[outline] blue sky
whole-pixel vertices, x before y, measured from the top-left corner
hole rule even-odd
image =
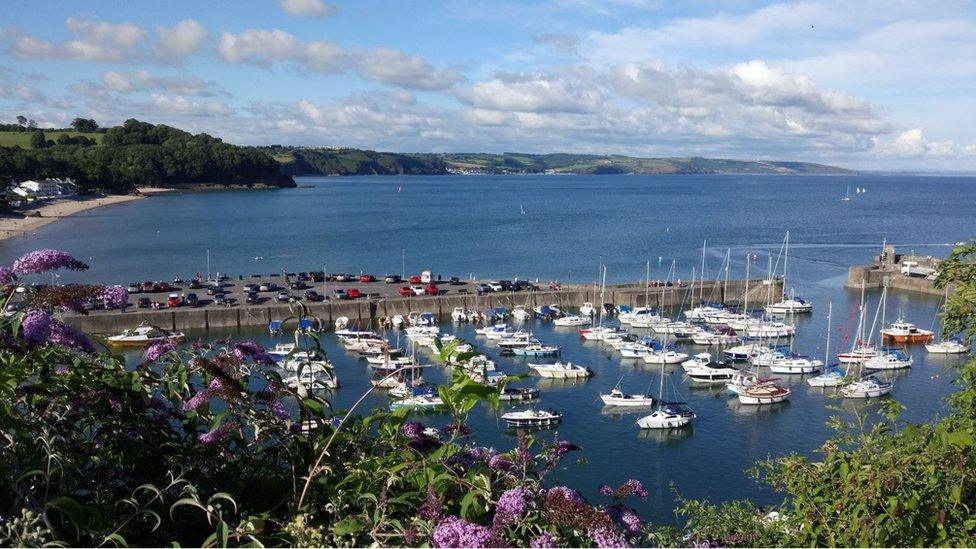
[[[0,16],[0,119],[11,121],[21,113],[46,126],[63,126],[75,116],[93,117],[106,126],[131,117],[210,133],[236,143],[358,147],[402,151],[502,151],[619,153],[646,156],[709,156],[820,161],[868,169],[976,170],[976,10],[973,2],[844,1],[820,0],[784,2],[623,0],[460,1],[349,2],[314,0],[269,0],[248,2],[36,2],[10,4]]]

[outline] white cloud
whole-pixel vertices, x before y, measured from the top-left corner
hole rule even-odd
[[[426,90],[436,90],[448,88],[461,80],[461,76],[454,70],[438,70],[421,57],[407,54],[401,51],[388,48],[378,48],[361,54],[357,63],[360,73],[368,79],[411,89]]]
[[[217,100],[207,101],[200,101],[194,100],[178,95],[169,95],[158,93],[152,93],[150,96],[150,104],[155,108],[158,113],[165,114],[197,116],[207,116],[229,115],[234,112],[229,106]]]
[[[178,56],[186,56],[201,50],[208,35],[208,29],[196,20],[188,19],[169,27],[163,26],[157,27],[158,43],[162,53],[172,53]]]
[[[873,152],[883,157],[894,158],[956,158],[968,156],[976,156],[976,145],[960,146],[951,140],[935,141],[927,139],[924,135],[922,128],[914,128],[902,132],[893,138],[885,138],[877,139],[875,148]]]
[[[277,0],[279,7],[285,12],[293,16],[315,18],[334,15],[338,11],[337,7],[327,5],[323,0]]]
[[[127,72],[107,71],[102,74],[102,81],[107,89],[115,92],[126,93],[149,90],[160,90],[181,95],[207,95],[212,93],[212,84],[195,77],[184,77],[162,76],[153,75],[144,70]]]
[[[600,108],[604,100],[591,71],[583,68],[573,72],[559,75],[533,74],[503,74],[490,80],[478,82],[468,88],[460,89],[455,92],[458,97],[473,107],[484,110],[534,112],[594,112]]]

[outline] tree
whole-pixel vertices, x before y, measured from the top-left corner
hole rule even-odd
[[[16,119],[18,124],[25,127],[27,126],[28,120],[25,116],[21,115],[18,115]]]
[[[48,142],[43,131],[39,130],[32,133],[30,141],[31,147],[35,149],[42,149],[47,148]]]
[[[37,122],[32,119],[31,119],[27,121],[27,127],[32,129],[37,127]]]
[[[97,122],[93,119],[86,119],[78,117],[74,119],[71,123],[71,127],[80,132],[92,132],[97,131],[98,127]]]

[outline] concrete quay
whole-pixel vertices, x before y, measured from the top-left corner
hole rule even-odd
[[[880,255],[875,256],[872,263],[868,265],[850,267],[844,287],[853,288],[860,288],[863,282],[865,289],[877,289],[886,286],[890,289],[933,295],[943,295],[947,290],[935,287],[934,281],[920,274],[927,271],[937,271],[943,259],[930,256],[920,256],[897,253],[893,246],[886,246]],[[955,292],[955,284],[950,284],[948,290],[950,294]],[[903,272],[906,266],[911,267],[912,275]]]
[[[470,291],[472,282],[458,286],[445,286],[442,295],[403,297],[387,292],[371,292],[369,297],[351,300],[328,299],[324,301],[306,303],[311,316],[321,320],[325,328],[331,330],[337,317],[348,317],[353,325],[361,328],[378,327],[382,321],[398,314],[406,316],[411,312],[429,312],[447,319],[456,306],[479,311],[500,306],[510,309],[518,304],[528,307],[552,304],[573,310],[587,301],[599,306],[600,292],[591,286],[563,285],[560,289],[513,292],[495,292],[478,295]],[[87,333],[114,334],[143,322],[170,330],[237,328],[244,326],[267,326],[270,321],[294,318],[298,310],[294,304],[275,302],[273,293],[263,293],[263,302],[248,305],[235,297],[232,306],[218,305],[202,301],[202,306],[193,308],[184,306],[162,309],[137,308],[131,304],[124,310],[98,310],[87,315],[67,314],[64,319],[66,323]],[[697,283],[692,287],[688,285],[644,288],[643,283],[607,286],[603,302],[636,306],[644,305],[646,294],[648,303],[675,314],[681,309],[695,306],[701,294],[704,300],[739,306],[744,304],[748,285],[748,305],[757,308],[770,299],[777,300],[782,294],[782,280],[748,280],[717,281],[706,281],[701,291]],[[239,295],[245,281],[227,281],[229,295]],[[129,298],[133,301],[146,294],[135,294]],[[149,294],[158,297],[165,299],[165,294]],[[292,291],[293,295],[300,295],[301,291]],[[361,288],[368,285],[356,284]]]

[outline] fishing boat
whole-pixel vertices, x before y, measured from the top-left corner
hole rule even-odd
[[[518,356],[530,356],[534,357],[543,356],[553,356],[559,353],[560,347],[556,345],[546,345],[539,343],[535,343],[520,347],[512,348],[513,353]]]
[[[569,363],[556,362],[551,364],[541,364],[529,363],[528,367],[544,378],[573,379],[585,378],[591,376],[592,372],[589,368]]]
[[[911,344],[926,343],[931,343],[934,339],[934,332],[918,328],[914,324],[905,321],[899,317],[899,319],[880,332],[885,343]]]
[[[591,324],[592,320],[590,316],[572,315],[568,315],[553,320],[553,324],[556,326],[570,327],[587,326]]]
[[[606,406],[633,407],[644,407],[653,405],[654,401],[652,396],[648,394],[626,394],[618,388],[614,388],[607,394],[601,394],[600,398]]]
[[[710,362],[710,363],[693,367],[686,370],[685,374],[687,378],[693,382],[703,384],[708,384],[725,383],[732,379],[733,375],[740,372],[740,370],[728,364],[716,362]]]
[[[500,417],[511,427],[542,427],[556,425],[562,422],[563,414],[552,410],[533,410],[529,410],[515,411],[504,414]]]
[[[539,390],[534,388],[522,388],[506,386],[499,392],[499,401],[520,401],[533,400],[539,398],[540,394]]]
[[[938,342],[925,345],[927,352],[935,354],[963,354],[969,352],[970,348],[957,338],[952,338]]]
[[[841,394],[846,398],[858,399],[869,398],[877,398],[891,393],[893,389],[893,382],[881,379],[870,375],[844,386],[840,390]]]
[[[687,354],[668,349],[661,349],[652,351],[646,354],[641,357],[645,363],[652,364],[666,364],[664,365],[683,363],[689,359]]]
[[[819,375],[807,380],[808,385],[815,387],[835,387],[843,384],[844,380],[847,376],[847,372],[837,364],[832,365],[828,365],[830,357],[830,341],[832,317],[832,303],[828,303],[827,327],[825,349],[825,359]]]
[[[107,342],[114,347],[140,347],[164,341],[180,342],[186,339],[184,332],[169,332],[158,329],[145,323],[141,323],[139,326],[133,329],[125,329],[120,334],[107,337]]]
[[[791,392],[789,388],[779,386],[769,381],[762,381],[744,389],[738,393],[739,403],[747,405],[754,405],[773,404],[782,402],[789,398]]]
[[[864,361],[863,365],[865,369],[876,370],[892,370],[910,368],[913,362],[913,358],[904,354],[901,350],[893,350]]]

